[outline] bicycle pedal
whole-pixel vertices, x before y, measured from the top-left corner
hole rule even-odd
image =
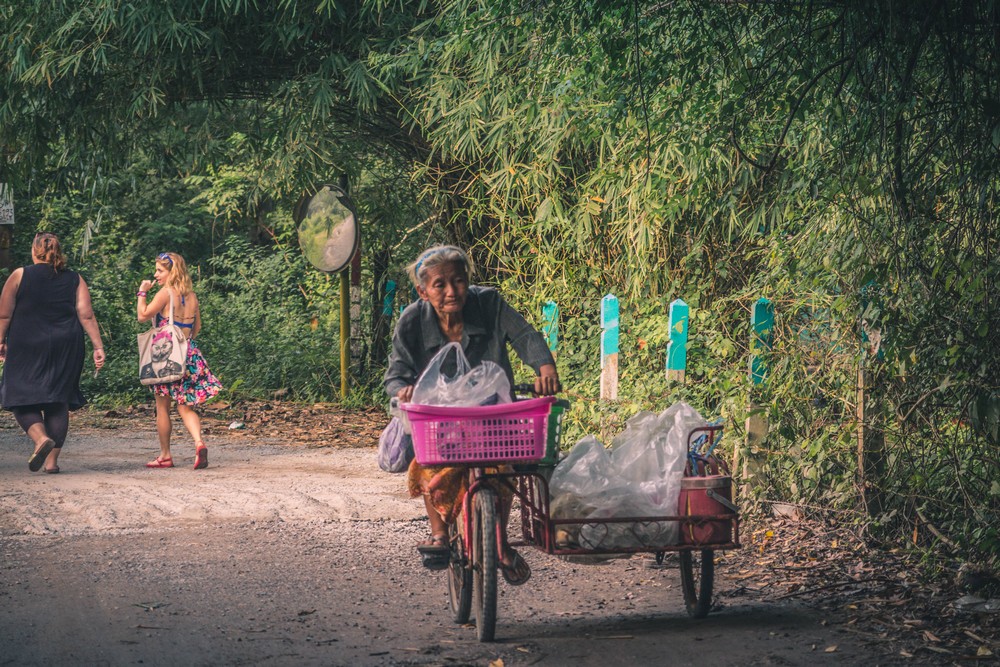
[[[448,568],[450,561],[450,557],[447,553],[443,555],[422,553],[422,563],[425,568],[432,571],[440,571]]]

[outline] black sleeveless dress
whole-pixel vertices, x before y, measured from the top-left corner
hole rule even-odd
[[[78,387],[84,359],[84,332],[76,310],[76,297],[80,279],[77,273],[66,270],[56,272],[47,262],[24,267],[8,332],[7,355],[0,384],[0,404],[5,408],[51,403],[67,403],[72,411],[87,403]]]

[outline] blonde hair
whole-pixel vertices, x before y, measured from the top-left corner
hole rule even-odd
[[[65,268],[66,264],[66,260],[61,250],[61,246],[58,237],[54,234],[47,232],[40,232],[36,234],[32,243],[32,255],[36,258],[51,265],[55,271],[59,271]]]
[[[415,261],[406,267],[406,271],[414,287],[422,287],[428,270],[444,264],[453,262],[462,265],[465,270],[466,277],[471,279],[475,270],[473,263],[466,252],[457,246],[449,245],[437,245],[429,248],[422,252]]]
[[[173,289],[177,291],[179,295],[183,296],[193,291],[193,284],[187,269],[186,263],[182,256],[176,253],[170,252],[157,255],[156,262],[157,266],[165,268],[168,272],[164,286]]]

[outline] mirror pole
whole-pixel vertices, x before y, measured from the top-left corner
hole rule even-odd
[[[341,376],[341,398],[346,400],[348,393],[348,372],[350,349],[349,327],[350,323],[349,296],[350,285],[349,280],[349,270],[346,269],[340,272],[340,354]]]
[[[341,394],[342,400],[347,399],[349,388],[348,378],[350,359],[350,327],[351,323],[350,312],[350,268],[345,268],[340,274],[340,351],[341,373]],[[338,183],[340,188],[343,193],[347,194],[349,190],[349,180],[346,173],[339,174]]]

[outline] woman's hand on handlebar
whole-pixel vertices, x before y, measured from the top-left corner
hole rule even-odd
[[[534,387],[534,393],[540,396],[549,396],[557,394],[561,389],[556,368],[554,364],[546,364],[539,369],[539,376],[535,378]]]
[[[407,403],[411,401],[413,393],[414,388],[413,384],[408,386],[404,387],[397,392],[397,397],[400,403]]]

